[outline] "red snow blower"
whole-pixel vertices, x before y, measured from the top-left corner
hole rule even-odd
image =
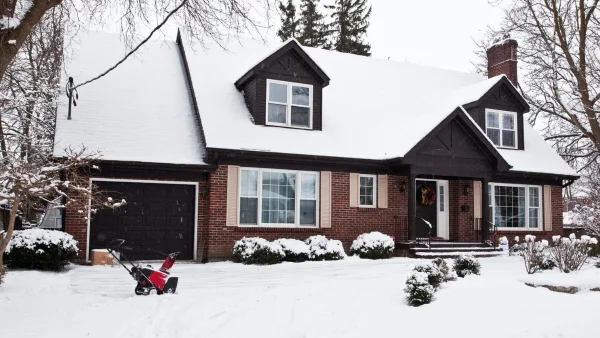
[[[166,257],[160,269],[156,270],[150,265],[143,267],[138,263],[137,265],[130,261],[122,250],[130,251],[132,249],[123,245],[125,239],[115,239],[107,244],[109,253],[125,268],[137,283],[135,290],[135,295],[144,295],[170,293],[171,294],[176,292],[178,281],[178,277],[170,277],[170,269],[174,264],[180,253],[181,252],[177,252],[166,254],[156,251],[155,252],[165,255]],[[123,263],[121,259],[126,260],[132,266],[129,268]],[[115,255],[116,251],[120,255]]]

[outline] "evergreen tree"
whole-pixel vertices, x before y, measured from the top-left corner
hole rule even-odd
[[[367,0],[335,0],[335,5],[326,7],[333,10],[331,16],[333,20],[332,24],[332,31],[335,35],[332,44],[332,48],[340,52],[350,53],[359,55],[370,56],[371,45],[363,40],[369,25],[369,20],[372,10],[371,6],[367,6]]]
[[[298,20],[296,16],[296,8],[292,0],[288,0],[287,5],[285,5],[280,0],[279,5],[279,9],[281,13],[281,22],[282,24],[280,28],[277,32],[277,36],[282,40],[280,41],[285,41],[291,38],[296,38],[298,35]]]
[[[303,46],[323,48],[328,44],[328,37],[329,33],[328,26],[324,21],[324,15],[317,10],[319,0],[301,0],[300,10],[301,8],[301,17],[299,21],[300,25],[300,35],[298,36],[298,40]]]

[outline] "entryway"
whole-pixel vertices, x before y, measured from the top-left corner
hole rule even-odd
[[[448,180],[421,179],[416,179],[416,209],[417,231],[417,238],[437,237],[448,240],[449,236]],[[425,221],[431,223],[431,232],[429,232],[429,227]]]

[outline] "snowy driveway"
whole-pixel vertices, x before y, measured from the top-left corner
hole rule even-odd
[[[399,258],[382,261],[351,259],[338,262],[310,262],[298,264],[287,263],[267,267],[245,266],[228,262],[201,265],[191,264],[176,264],[172,274],[180,277],[179,292],[175,295],[141,297],[133,295],[133,282],[123,269],[106,267],[74,267],[66,273],[57,274],[28,271],[10,272],[0,291],[0,321],[3,327],[2,338],[40,337],[49,338],[113,337],[117,338],[154,337],[253,338],[350,337],[404,336],[437,337],[441,335],[449,337],[589,337],[595,335],[600,301],[600,293],[559,294],[543,289],[533,289],[517,281],[525,273],[519,258],[482,258],[482,276],[471,276],[445,285],[437,294],[434,303],[418,308],[406,306],[403,291],[405,278],[418,260]]]

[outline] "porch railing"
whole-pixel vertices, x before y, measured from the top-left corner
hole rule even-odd
[[[488,221],[488,227],[489,231],[488,233],[489,237],[486,241],[487,243],[492,245],[493,246],[495,245],[497,236],[498,234],[498,227],[493,223]],[[483,222],[482,218],[475,218],[474,220],[474,224],[473,228],[474,232],[476,238],[478,238],[482,239],[482,224]],[[489,236],[493,239],[490,244],[490,241]]]

